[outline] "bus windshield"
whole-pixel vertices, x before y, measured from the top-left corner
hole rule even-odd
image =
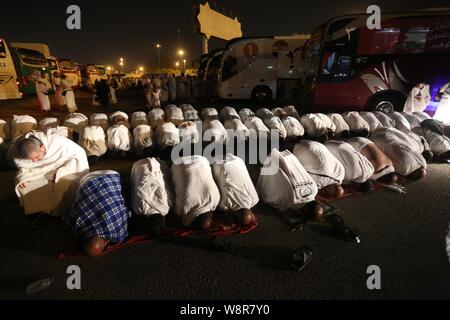
[[[37,51],[21,48],[17,48],[17,51],[19,55],[22,62],[23,63],[36,66],[42,66],[44,67],[48,65],[48,63],[44,55]]]
[[[208,69],[206,73],[206,80],[215,80],[217,76],[220,67],[222,56],[222,54],[218,54],[212,59],[208,67]]]
[[[99,75],[102,76],[106,74],[106,69],[103,67],[97,66],[97,70]]]
[[[62,60],[61,59],[60,64],[62,68],[63,69],[76,71],[77,69],[75,63],[70,60]]]

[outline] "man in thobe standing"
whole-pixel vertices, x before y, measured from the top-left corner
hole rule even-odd
[[[60,78],[60,74],[57,72],[56,71],[53,75],[52,81],[55,88],[55,96],[56,104],[61,107],[65,105],[65,100],[63,95],[63,91],[60,84],[61,80]]]
[[[40,110],[43,112],[50,112],[50,103],[48,95],[48,89],[47,82],[43,77],[42,79],[41,73],[37,70],[33,70],[30,77],[35,82],[36,88],[36,94],[39,100],[40,106]]]
[[[450,124],[450,82],[449,82],[445,84],[440,88],[436,97],[436,101],[439,101],[439,105],[433,118],[437,120],[441,121],[446,124]]]
[[[76,112],[78,109],[75,101],[75,97],[70,80],[63,74],[60,78],[61,78],[60,84],[62,88],[63,92],[63,96],[65,97],[66,106],[67,106],[69,112],[72,113]]]
[[[174,102],[177,98],[177,82],[176,78],[174,74],[173,74],[169,77],[168,81],[169,97],[170,101]]]
[[[404,106],[404,112],[410,113],[417,112],[423,112],[426,108],[431,99],[429,85],[424,83],[420,83],[414,87],[409,94]]]

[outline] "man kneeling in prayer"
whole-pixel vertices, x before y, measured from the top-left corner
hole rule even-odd
[[[293,153],[297,158],[316,183],[320,193],[328,198],[338,198],[344,195],[344,191],[341,185],[345,175],[345,170],[343,166],[323,144],[313,141],[304,140],[294,146]]]
[[[173,206],[174,202],[174,192],[171,180],[170,170],[166,163],[160,160],[153,158],[147,158],[134,163],[131,174],[132,192],[131,204],[134,213],[141,216],[146,216],[148,223],[148,231],[151,236],[159,235],[164,232],[165,226],[165,218]]]
[[[343,166],[345,170],[345,174],[344,183],[349,184],[353,184],[357,191],[364,192],[368,192],[372,190],[372,184],[370,180],[374,173],[374,168],[370,161],[364,156],[358,152],[349,144],[347,142],[333,140],[324,144],[328,149],[339,161]]]
[[[391,159],[394,165],[395,171],[398,174],[414,180],[423,179],[426,175],[427,164],[425,158],[422,156],[423,148],[420,147],[419,142],[410,136],[394,128],[378,128],[373,133],[370,139],[375,143],[377,147]]]
[[[34,132],[16,141],[9,154],[13,160],[18,172],[16,178],[16,192],[20,202],[24,208],[25,214],[29,214],[41,212],[56,216],[60,216],[64,214],[72,204],[75,189],[80,178],[89,171],[89,165],[85,151],[78,145],[66,138],[55,134],[46,134],[39,132]]]
[[[220,192],[220,202],[218,206],[218,209],[224,212],[231,213],[235,219],[236,223],[240,225],[247,225],[255,221],[255,217],[251,209],[259,202],[259,198],[255,188],[252,182],[245,164],[243,160],[238,157],[228,153],[223,160],[215,161],[212,166],[213,175]]]
[[[374,168],[374,173],[370,180],[377,180],[381,182],[389,184],[393,184],[397,182],[397,177],[392,160],[381,151],[373,142],[366,138],[362,137],[356,137],[346,140],[356,151],[360,153],[364,156],[370,161]]]
[[[76,199],[69,216],[67,220],[70,230],[79,237],[82,242],[83,248],[87,255],[94,257],[100,255],[104,250],[108,242],[119,243],[124,241],[128,235],[128,219],[131,213],[125,204],[124,198],[122,194],[122,187],[119,173],[112,171],[98,171],[87,174],[82,178],[76,195]]]
[[[212,214],[216,209],[220,201],[220,192],[214,180],[208,160],[204,156],[195,155],[191,156],[181,157],[176,160],[173,165],[171,171],[176,194],[175,207],[176,214],[181,218],[182,224],[186,227],[191,227],[195,229],[205,230],[210,228],[212,223]]]
[[[287,150],[281,152],[274,148],[266,159],[257,183],[257,188],[262,199],[266,203],[282,212],[294,211],[297,216],[300,216],[305,219],[303,221],[314,219],[318,220],[322,218],[323,214],[323,209],[314,201],[318,191],[316,183],[299,161],[294,154]]]

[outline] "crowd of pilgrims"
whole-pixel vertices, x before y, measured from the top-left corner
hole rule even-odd
[[[2,161],[17,170],[16,191],[26,214],[44,211],[50,215],[63,216],[68,228],[78,236],[87,254],[91,256],[99,256],[109,242],[123,242],[128,236],[128,220],[133,214],[147,217],[148,232],[155,235],[164,231],[165,216],[172,211],[179,217],[184,227],[204,230],[211,227],[214,212],[226,212],[232,216],[237,224],[246,225],[255,223],[256,219],[252,209],[260,200],[280,212],[291,212],[313,219],[321,219],[324,211],[316,200],[317,194],[327,198],[340,198],[344,193],[343,185],[348,185],[360,192],[367,192],[373,189],[374,182],[395,187],[398,175],[414,181],[426,177],[427,161],[446,161],[450,159],[450,126],[433,119],[427,113],[383,112],[311,113],[300,115],[294,106],[273,109],[261,108],[255,112],[247,108],[237,110],[232,107],[195,109],[191,104],[151,108],[148,113],[138,111],[130,115],[120,111],[111,114],[95,113],[88,117],[80,113],[69,113],[62,122],[56,118],[44,118],[38,122],[31,116],[14,116],[11,122],[0,120],[0,145]],[[259,166],[259,174],[252,179],[244,160],[231,153],[222,155],[212,163],[202,155],[184,155],[174,162],[168,161],[171,149],[185,140],[195,145],[202,137],[216,144],[225,144],[229,139],[248,140],[254,134],[260,139],[269,137],[271,131],[276,133],[280,141],[279,149],[268,150],[267,158]],[[89,165],[96,164],[101,157],[130,158],[130,153],[139,158],[132,166],[130,206],[123,193],[120,173],[110,170],[89,172]],[[41,192],[46,192],[37,202],[29,188],[30,175],[43,176],[56,186]],[[72,191],[74,198],[61,209],[62,201]],[[43,199],[55,204],[42,210]],[[47,176],[49,172],[56,173],[56,178]],[[278,170],[270,172],[276,163]]]

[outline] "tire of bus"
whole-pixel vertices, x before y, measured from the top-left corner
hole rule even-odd
[[[382,111],[386,113],[394,111],[399,111],[399,112],[403,111],[406,98],[402,93],[398,92],[393,92],[391,93],[386,93],[380,94],[375,96],[370,99],[367,105],[367,109],[370,111]]]
[[[252,91],[251,95],[252,101],[259,103],[267,103],[271,101],[273,96],[272,92],[270,88],[266,86],[256,86]]]

